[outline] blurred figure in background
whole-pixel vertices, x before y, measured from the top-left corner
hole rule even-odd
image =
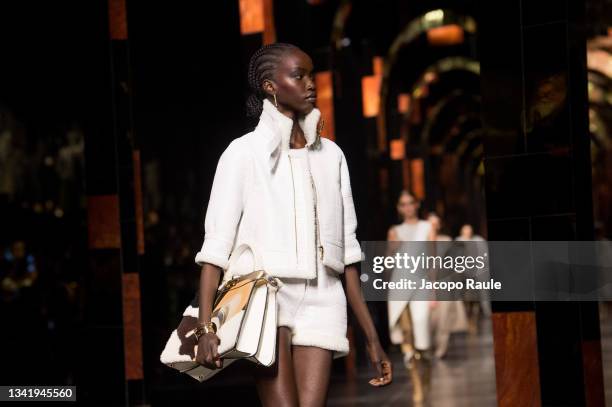
[[[439,216],[432,212],[428,215],[427,219],[432,227],[432,235],[435,241],[452,241],[452,236],[442,233],[442,222]]]
[[[420,404],[428,394],[431,372],[431,351],[432,341],[430,327],[430,301],[406,301],[388,301],[388,307],[390,338],[392,343],[401,346],[405,365],[409,372],[413,387],[413,401]],[[387,240],[391,242],[389,246],[392,253],[402,252],[417,255],[426,249],[425,245],[415,244],[402,244],[402,242],[423,242],[432,240],[434,232],[429,221],[419,219],[418,212],[420,204],[410,192],[403,190],[400,194],[397,205],[397,210],[401,223],[390,227],[388,231]],[[405,270],[396,270],[392,272],[391,280],[397,281],[408,276]]]
[[[485,290],[480,290],[477,297],[465,297],[469,323],[469,330],[471,334],[476,334],[478,330],[478,321],[481,313],[488,318],[491,314],[491,307],[489,299]],[[465,251],[465,255],[476,257],[482,255],[487,252],[487,245],[485,240],[482,236],[475,234],[472,225],[465,224],[461,227],[459,236],[455,240],[457,241],[474,242],[466,245]],[[486,281],[488,278],[488,274],[474,274],[473,278],[480,281]]]
[[[464,224],[460,229],[460,233],[456,240],[461,241],[483,241],[485,240],[482,236],[475,234],[472,225],[468,224]]]
[[[435,356],[442,359],[446,354],[451,333],[464,332],[468,330],[468,324],[466,312],[464,304],[460,297],[454,301],[448,300],[435,302],[437,306],[433,307],[431,324],[435,334]],[[432,226],[433,236],[432,240],[436,241],[435,250],[435,255],[440,256],[445,256],[451,245],[438,242],[452,242],[452,238],[448,235],[441,233],[442,224],[441,219],[433,213],[428,216],[428,220]]]

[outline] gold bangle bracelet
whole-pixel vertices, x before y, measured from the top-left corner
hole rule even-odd
[[[197,324],[199,325],[195,328],[194,333],[195,337],[196,335],[196,340],[199,341],[200,337],[205,334],[211,332],[216,334],[217,329],[215,324],[211,321],[206,322]]]

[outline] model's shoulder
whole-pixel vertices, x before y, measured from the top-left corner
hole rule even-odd
[[[265,148],[265,144],[263,141],[268,139],[268,137],[265,137],[263,133],[267,130],[261,128],[261,126],[258,126],[251,131],[238,138],[242,143],[243,148],[245,148],[251,153],[257,151],[261,151]]]
[[[321,143],[324,148],[340,150],[341,151],[340,147],[332,140],[328,138],[324,137],[320,137],[320,139]]]
[[[389,240],[398,238],[397,237],[397,225],[394,224],[390,226],[387,231],[387,239]]]
[[[333,153],[340,157],[343,155],[343,152],[339,145],[332,140],[329,139],[324,137],[320,137],[322,149],[325,151]]]
[[[230,146],[234,149],[239,150],[250,151],[250,145],[254,136],[255,136],[255,131],[251,131],[243,135],[232,140],[229,145],[228,148],[230,148]]]
[[[226,148],[223,153],[224,156],[230,156],[233,158],[245,158],[251,155],[251,150],[249,147],[249,142],[247,137],[250,133],[245,134],[245,135],[235,138],[230,142]]]
[[[418,224],[420,225],[418,227],[422,229],[424,232],[425,233],[429,233],[432,231],[433,227],[433,226],[430,221],[426,220],[419,220]]]

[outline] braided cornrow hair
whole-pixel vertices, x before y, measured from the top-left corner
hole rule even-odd
[[[262,87],[263,81],[272,78],[273,73],[284,54],[289,51],[300,49],[294,45],[286,43],[273,43],[264,46],[257,50],[252,56],[249,63],[248,72],[248,82],[251,92],[246,102],[247,112],[247,116],[254,118],[259,118],[263,109],[263,101],[267,96]]]

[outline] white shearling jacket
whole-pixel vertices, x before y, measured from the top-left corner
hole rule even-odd
[[[234,248],[243,243],[254,246],[260,254],[264,269],[273,276],[311,279],[316,277],[316,256],[321,256],[322,263],[339,273],[344,272],[344,266],[361,261],[362,253],[356,237],[357,223],[346,160],[342,151],[333,141],[319,136],[317,129],[321,113],[315,108],[299,122],[306,139],[307,157],[316,193],[316,212],[313,204],[304,216],[296,216],[296,201],[292,165],[288,156],[289,142],[293,121],[277,110],[268,100],[264,100],[263,110],[256,129],[232,141],[220,157],[214,179],[205,219],[205,232],[203,246],[194,258],[199,266],[209,262],[226,270],[229,256]],[[321,247],[315,247],[316,220]],[[296,236],[298,230],[308,231],[306,238]]]

